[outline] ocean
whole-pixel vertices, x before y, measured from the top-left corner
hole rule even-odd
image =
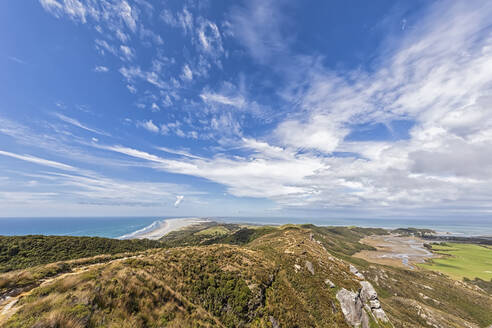
[[[113,238],[128,237],[137,232],[150,231],[162,221],[172,217],[71,217],[69,218],[0,218],[0,235],[28,235],[33,234],[79,236],[95,236]],[[220,217],[207,219],[223,222],[262,224],[311,223],[317,225],[376,227],[392,229],[404,227],[427,228],[442,232],[448,232],[458,236],[492,236],[492,219],[420,219],[416,218],[408,219],[331,219],[315,218],[311,219],[293,218],[276,218],[270,217],[266,218],[244,217]]]
[[[112,238],[116,238],[127,235],[150,226],[153,222],[161,220],[166,218],[159,219],[154,217],[71,217],[69,218],[0,218],[0,235],[33,235],[31,234],[52,235],[81,236],[95,236]]]

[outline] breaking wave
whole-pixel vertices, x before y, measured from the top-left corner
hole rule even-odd
[[[134,238],[140,235],[151,231],[154,230],[159,227],[159,225],[163,223],[166,220],[157,220],[155,221],[149,225],[141,229],[135,231],[128,234],[122,235],[124,236],[117,237],[117,239],[129,239]]]

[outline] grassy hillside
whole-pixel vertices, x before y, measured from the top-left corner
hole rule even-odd
[[[360,279],[350,271],[350,264],[354,264],[376,290],[383,308],[394,327],[488,327],[492,322],[492,299],[490,294],[471,284],[452,280],[441,274],[423,270],[411,271],[369,263],[350,256],[358,251],[370,247],[359,243],[360,238],[372,233],[385,234],[385,230],[375,229],[317,227],[313,226],[251,227],[235,225],[207,224],[171,234],[162,240],[166,248],[150,250],[118,259],[106,259],[104,264],[84,266],[79,264],[73,274],[66,273],[40,284],[37,288],[26,291],[13,308],[10,318],[4,316],[3,327],[150,327],[350,327],[347,323],[336,295],[343,288],[356,293],[361,287]],[[370,327],[389,327],[392,325],[370,317]],[[0,275],[0,281],[13,279],[14,273]],[[170,247],[182,243],[190,246]],[[23,274],[22,270],[14,272],[18,276]],[[16,286],[12,280],[9,286]]]
[[[215,222],[209,222],[190,227],[188,229],[172,232],[160,239],[165,247],[192,246],[202,245],[221,244],[243,245],[263,235],[276,231],[277,227],[265,226],[251,226],[235,224],[222,224]]]
[[[28,236],[0,236],[0,272],[4,272],[60,261],[89,257],[101,254],[111,254],[140,251],[151,248],[161,247],[162,246],[159,242],[147,240],[122,240],[94,237],[49,236],[35,235]]]

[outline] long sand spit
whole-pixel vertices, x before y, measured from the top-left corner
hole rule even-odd
[[[137,232],[130,235],[124,236],[120,238],[124,239],[148,239],[155,240],[159,239],[164,236],[173,231],[179,230],[189,226],[207,222],[210,220],[198,218],[177,218],[175,219],[168,219],[161,221],[157,222],[152,229],[145,229],[141,232]]]

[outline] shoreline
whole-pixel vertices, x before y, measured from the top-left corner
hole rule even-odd
[[[207,219],[195,218],[177,218],[175,219],[165,219],[161,221],[157,220],[150,225],[142,229],[120,237],[117,239],[147,239],[156,240],[161,238],[171,232],[182,229],[189,226],[207,222],[211,221]]]

